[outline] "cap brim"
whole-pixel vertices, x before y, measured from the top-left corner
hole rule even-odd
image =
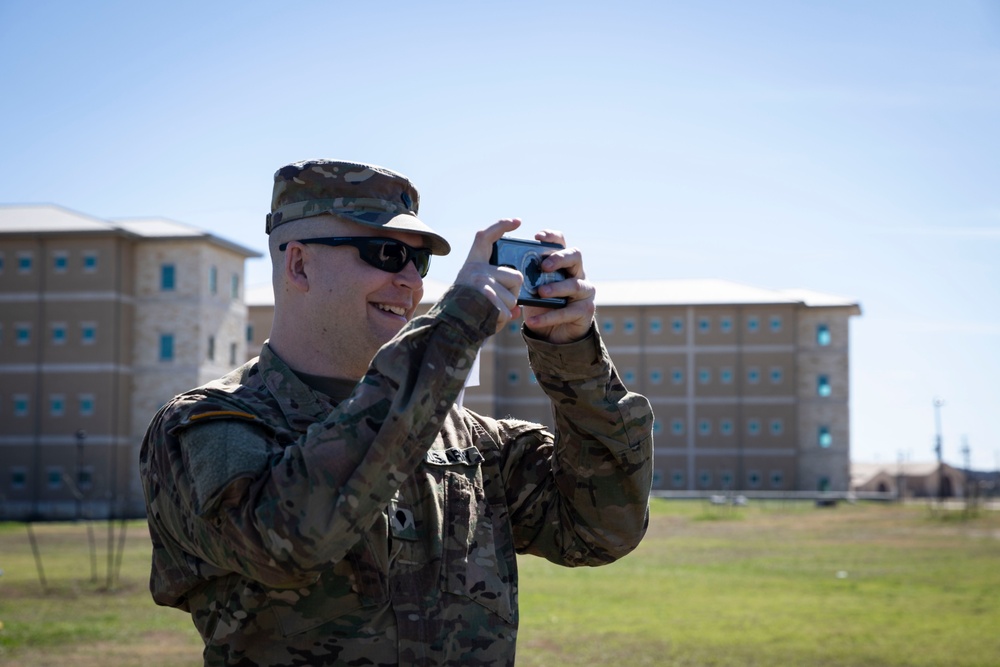
[[[451,250],[450,244],[441,236],[420,220],[414,215],[406,213],[399,214],[391,213],[381,213],[337,211],[335,215],[368,227],[399,230],[424,236],[429,240],[432,254],[437,255],[448,255]]]

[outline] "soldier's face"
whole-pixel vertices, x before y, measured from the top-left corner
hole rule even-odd
[[[378,349],[392,338],[413,316],[423,294],[423,281],[412,261],[399,273],[391,273],[372,266],[361,259],[358,249],[351,246],[332,247],[309,244],[308,249],[312,258],[312,274],[309,279],[312,305],[317,309],[317,325],[322,327],[322,335],[340,352],[337,356],[348,361],[351,367],[343,369],[360,379]],[[330,236],[356,236],[393,238],[416,248],[425,247],[427,242],[418,234],[371,228],[342,220],[331,220]]]

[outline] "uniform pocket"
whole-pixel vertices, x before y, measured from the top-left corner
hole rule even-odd
[[[505,512],[489,504],[477,475],[470,476],[456,470],[448,470],[445,474],[445,522],[443,538],[442,588],[445,592],[467,597],[509,622],[513,622],[516,590],[515,575],[511,565],[514,555],[511,540],[504,537],[506,524]],[[478,467],[472,467],[470,471],[478,471]]]

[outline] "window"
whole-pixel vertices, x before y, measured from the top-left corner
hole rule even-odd
[[[777,489],[782,488],[783,484],[783,472],[779,470],[772,470],[770,474],[770,484],[771,488]]]
[[[699,435],[706,436],[710,435],[712,430],[711,425],[711,421],[708,419],[700,419],[698,425],[698,431]]]
[[[820,375],[817,379],[817,394],[822,397],[827,397],[831,395],[832,390],[828,376],[824,375]]]
[[[759,318],[756,316],[749,316],[747,320],[747,331],[750,333],[756,333],[759,329]]]
[[[1,251],[0,254],[0,274],[2,274],[4,267],[4,255]]]
[[[77,471],[77,488],[82,491],[91,489],[93,486],[93,467],[88,466]]]
[[[52,343],[55,345],[63,345],[66,341],[66,325],[63,323],[52,323]]]
[[[519,384],[520,377],[519,373],[515,370],[508,371],[507,378],[508,384],[513,385]]]
[[[615,327],[614,320],[610,318],[607,318],[602,321],[601,331],[605,334],[610,334],[614,332]]]
[[[16,339],[16,344],[21,346],[30,344],[31,340],[31,325],[26,323],[15,323]]]
[[[720,433],[727,436],[732,434],[733,428],[732,420],[728,418],[725,418],[720,421]]]
[[[246,330],[246,341],[250,344],[253,340],[254,336],[254,329],[252,325],[247,325]]]
[[[684,431],[684,423],[682,419],[676,418],[671,421],[671,431],[673,435],[683,435]]]
[[[656,317],[650,320],[650,332],[654,334],[660,334],[662,331],[662,322],[660,318]]]
[[[88,252],[83,255],[83,271],[86,273],[92,273],[96,271],[98,262],[97,254],[93,252]]]
[[[676,334],[680,334],[684,331],[683,320],[681,317],[674,317],[672,320],[672,332]]]
[[[732,318],[728,316],[724,316],[720,318],[720,331],[723,333],[730,333],[732,330]]]
[[[773,333],[779,333],[782,329],[782,317],[779,315],[773,315],[770,319],[770,328]]]
[[[698,380],[700,384],[706,384],[710,383],[711,379],[711,369],[704,367],[699,369],[698,376]]]
[[[53,255],[53,268],[56,273],[65,273],[68,266],[68,255],[64,252],[60,252]]]
[[[747,379],[748,383],[753,384],[758,384],[760,379],[760,372],[758,368],[754,367],[749,367],[747,373]]]
[[[56,394],[50,396],[49,409],[50,416],[55,417],[62,417],[65,413],[65,397],[62,395]]]
[[[832,435],[828,426],[820,426],[818,429],[818,443],[821,448],[829,448],[832,444]]]
[[[214,361],[215,357],[215,336],[209,336],[208,339],[207,359],[210,361]]]
[[[49,489],[53,490],[61,488],[63,485],[63,472],[61,467],[49,467],[47,470],[47,484]]]
[[[756,418],[752,418],[747,421],[748,431],[749,435],[754,436],[759,435],[761,427],[760,420]]]
[[[96,343],[96,323],[86,322],[81,324],[81,343],[85,345],[90,345]]]
[[[750,470],[747,477],[748,485],[751,489],[756,489],[760,487],[761,483],[761,475],[759,471]]]
[[[651,383],[657,385],[661,384],[662,380],[662,372],[658,369],[653,369],[650,373],[650,379]]]
[[[772,384],[781,384],[783,381],[783,369],[780,367],[772,367],[770,370],[770,380]]]
[[[239,274],[233,274],[231,280],[231,299],[239,299],[239,290],[240,278]]]
[[[238,348],[236,343],[230,343],[229,352],[229,364],[234,367],[237,363],[237,352]]]
[[[653,430],[654,435],[659,435],[662,431],[662,423],[659,419],[654,419]]]
[[[13,402],[14,406],[13,413],[15,417],[24,417],[28,416],[29,408],[29,400],[27,395],[21,394],[17,394],[13,396]]]
[[[729,489],[733,487],[734,474],[730,471],[723,471],[720,476],[721,485],[723,489]]]
[[[678,368],[674,368],[671,373],[672,377],[672,383],[676,385],[681,384],[683,381],[684,375],[682,370]]]
[[[517,321],[513,321],[508,324],[507,329],[509,333],[514,334],[518,333],[519,329],[519,325]]]
[[[816,341],[819,346],[828,346],[831,342],[831,334],[828,325],[824,324],[818,324],[816,331]]]
[[[79,408],[79,415],[82,417],[86,417],[93,416],[95,411],[95,398],[93,394],[82,394],[78,396]]]
[[[633,383],[635,380],[635,370],[628,369],[623,372],[623,381],[627,383]]]
[[[625,334],[632,334],[635,332],[636,326],[635,320],[632,318],[626,318],[623,323],[623,330]]]
[[[165,264],[161,266],[161,275],[160,286],[162,291],[171,291],[175,289],[175,266],[172,264]]]
[[[831,486],[830,481],[828,477],[823,476],[819,478],[818,483],[818,490],[821,492],[828,492]]]
[[[209,289],[211,294],[217,294],[218,290],[218,268],[214,265],[210,267],[209,274]]]
[[[172,361],[174,358],[174,336],[171,334],[162,334],[160,337],[159,352],[159,357],[160,361]]]
[[[710,318],[706,317],[700,317],[698,323],[698,329],[700,333],[706,333],[710,332],[711,328]]]
[[[26,469],[19,467],[11,469],[11,483],[10,485],[12,490],[22,490],[26,488],[27,484],[27,473]]]
[[[684,475],[683,471],[679,470],[673,470],[671,476],[671,483],[674,488],[682,488],[684,485]]]
[[[712,476],[711,471],[707,470],[701,470],[699,473],[699,485],[702,489],[706,489],[711,487],[712,480]]]
[[[733,379],[733,372],[731,368],[724,368],[720,370],[720,380],[722,384],[731,384]]]
[[[31,253],[18,253],[18,272],[22,274],[30,273],[33,262],[33,257]]]
[[[783,432],[783,420],[779,418],[771,419],[770,426],[770,433],[775,436],[780,436]]]

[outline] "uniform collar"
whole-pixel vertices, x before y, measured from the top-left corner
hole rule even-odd
[[[266,342],[262,348],[258,363],[258,368],[263,382],[284,415],[289,425],[299,431],[304,431],[311,425],[325,419],[334,406],[328,397],[312,389],[298,378],[292,369],[274,353]]]

